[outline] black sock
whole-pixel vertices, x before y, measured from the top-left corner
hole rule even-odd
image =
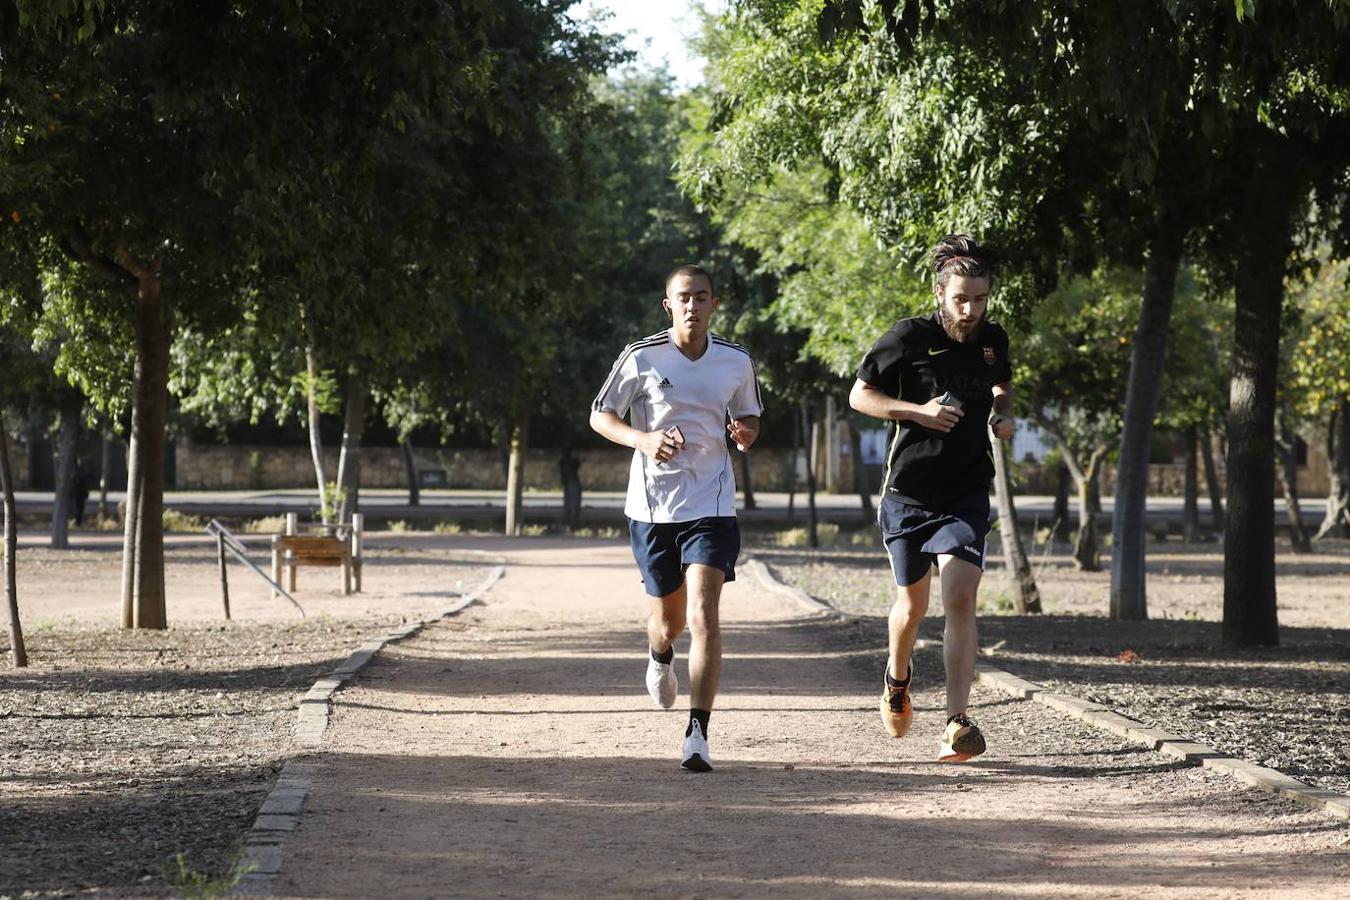
[[[702,733],[705,738],[708,736],[708,728],[711,710],[695,709],[691,709],[689,724],[686,730],[686,738],[692,731],[692,727],[695,720],[699,723]]]
[[[912,675],[912,669],[907,671],[907,675],[905,679],[901,680],[896,680],[891,676],[888,665],[885,674],[885,682],[887,686],[893,689],[908,686]]]
[[[662,654],[654,649],[650,651],[652,659],[659,663],[665,664],[669,664],[673,661],[674,653],[673,643]]]

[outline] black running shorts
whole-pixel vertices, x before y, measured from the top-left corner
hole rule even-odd
[[[735,581],[735,566],[739,553],[741,540],[736,516],[721,516],[676,523],[649,523],[629,519],[631,546],[647,592],[650,596],[662,597],[674,592],[684,583],[686,568],[691,564],[707,565],[722,570],[726,582]]]
[[[948,554],[971,563],[983,570],[986,537],[990,528],[990,508],[988,494],[978,493],[959,499],[940,511],[905,503],[890,497],[883,497],[878,510],[878,521],[897,585],[902,586],[916,583],[926,575],[940,554]]]

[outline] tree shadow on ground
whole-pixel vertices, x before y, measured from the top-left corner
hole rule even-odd
[[[1035,808],[991,817],[943,814],[945,804],[978,807],[981,797],[1036,776],[1061,780],[1069,773],[1011,762],[957,771],[935,765],[928,772],[895,772],[892,763],[789,767],[767,760],[736,760],[703,777],[671,772],[671,762],[611,755],[573,761],[456,755],[444,757],[344,754],[324,759],[315,787],[317,833],[302,832],[285,846],[288,862],[277,887],[295,896],[360,896],[378,884],[392,896],[437,894],[450,884],[464,894],[536,895],[821,895],[994,896],[1006,893],[1117,893],[1159,885],[1224,893],[1295,884],[1325,891],[1344,875],[1266,842],[1261,853],[1231,849],[1246,823],[1196,822],[1185,799],[1152,798],[1123,809],[1082,810],[1074,817]],[[1306,825],[1273,826],[1263,819],[1256,831],[1295,837],[1309,833]],[[369,772],[380,772],[378,791],[367,786]]]

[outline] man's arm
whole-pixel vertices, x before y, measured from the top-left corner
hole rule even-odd
[[[995,437],[1000,440],[1006,440],[1010,439],[1015,430],[1015,420],[1012,416],[1012,387],[1011,382],[1004,382],[995,385],[992,390],[994,395],[992,412],[989,423]]]
[[[590,415],[589,423],[593,430],[614,443],[638,450],[658,462],[668,462],[678,449],[679,445],[672,436],[661,431],[643,432],[629,425],[612,410],[595,410]]]
[[[910,421],[921,426],[940,432],[949,432],[964,415],[964,410],[956,407],[944,406],[935,398],[921,405],[891,397],[880,389],[858,378],[851,390],[849,400],[850,406],[856,411],[882,420]]]

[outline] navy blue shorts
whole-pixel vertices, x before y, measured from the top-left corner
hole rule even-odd
[[[707,565],[722,570],[727,583],[735,580],[734,566],[739,554],[741,540],[736,516],[710,517],[680,523],[651,523],[629,520],[631,546],[647,593],[654,597],[663,597],[676,591],[684,582],[686,568],[691,564]]]
[[[878,520],[897,585],[902,586],[916,583],[927,574],[939,554],[948,554],[971,563],[983,570],[987,534],[990,528],[990,508],[988,494],[981,493],[959,499],[940,511],[909,504],[891,497],[884,497],[878,509]]]

